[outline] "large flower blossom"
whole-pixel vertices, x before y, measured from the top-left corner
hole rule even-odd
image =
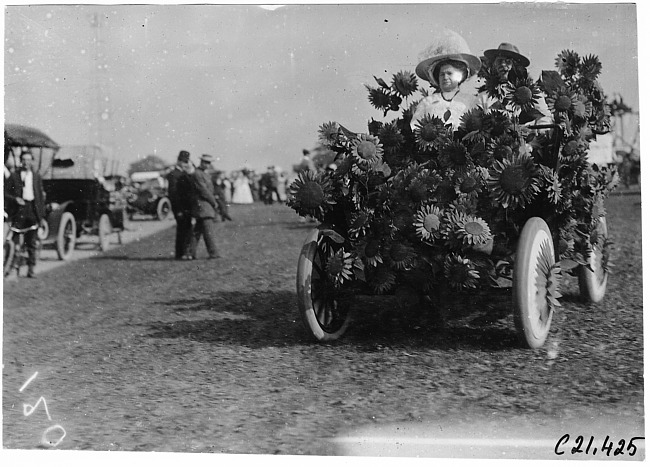
[[[351,219],[349,225],[348,232],[351,238],[356,239],[354,238],[362,237],[366,235],[369,229],[372,218],[372,212],[367,209],[363,209],[358,212],[351,215]]]
[[[506,89],[506,93],[504,101],[509,108],[524,113],[530,112],[541,97],[541,93],[539,89],[530,78],[526,78],[508,86]]]
[[[390,92],[382,88],[374,88],[366,85],[368,92],[368,98],[372,106],[380,110],[385,111],[391,107],[391,96]]]
[[[417,76],[411,72],[407,71],[401,71],[393,75],[392,85],[392,89],[398,94],[403,97],[407,97],[417,90],[418,86]]]
[[[366,134],[361,134],[353,141],[352,154],[354,155],[356,164],[361,167],[367,168],[372,164],[380,160],[383,153],[382,145],[377,137]]]
[[[566,88],[560,88],[547,98],[548,107],[550,112],[557,116],[567,116],[572,110],[574,106],[578,103],[578,99],[576,93]]]
[[[454,254],[449,256],[445,259],[444,266],[444,274],[449,282],[450,286],[456,290],[460,290],[470,288],[476,288],[480,277],[479,273],[476,269],[474,263],[470,260],[459,255]]]
[[[579,56],[576,52],[567,50],[563,50],[558,56],[555,61],[556,67],[562,75],[568,78],[572,77],[578,72],[578,68],[580,64],[580,60]]]
[[[336,145],[339,141],[340,131],[340,127],[338,123],[334,122],[328,122],[320,126],[318,132],[319,140],[323,145],[328,146],[332,146]]]
[[[415,132],[416,141],[420,149],[424,151],[427,150],[436,149],[447,137],[447,130],[444,123],[440,118],[427,115],[418,121],[416,125]]]
[[[457,170],[461,170],[467,168],[471,161],[469,154],[465,145],[459,142],[453,142],[442,147],[440,151],[440,155],[439,159],[440,163],[443,167],[448,167]]]
[[[330,279],[336,286],[340,286],[344,282],[353,278],[353,272],[354,258],[351,253],[347,252],[342,248],[329,258],[326,264],[325,269]]]
[[[440,208],[430,205],[425,205],[420,208],[416,214],[414,225],[417,236],[426,243],[430,243],[441,236],[441,224],[444,213]]]
[[[456,223],[454,230],[455,235],[464,245],[471,246],[483,244],[487,242],[492,238],[492,234],[486,222],[479,217],[468,215],[462,215]]]
[[[372,269],[369,275],[369,282],[371,286],[375,292],[380,294],[384,293],[388,291],[395,285],[396,281],[396,276],[394,272],[389,268],[383,265],[378,265],[377,267]]]
[[[362,259],[363,262],[372,267],[375,267],[379,264],[384,262],[381,253],[381,244],[380,240],[374,237],[363,239],[359,244],[357,244],[355,248],[357,256]]]
[[[386,251],[383,256],[387,258],[390,265],[396,269],[403,270],[407,269],[411,267],[416,258],[416,253],[413,247],[407,241],[394,241],[386,247]]]
[[[382,125],[378,132],[379,138],[383,146],[387,153],[392,153],[396,151],[405,141],[404,137],[400,131],[398,127],[396,122],[390,122]]]
[[[311,216],[316,218],[322,220],[325,213],[330,210],[335,202],[332,195],[333,190],[329,177],[322,173],[316,173],[308,170],[299,173],[297,179],[293,182],[289,188],[289,194],[287,202],[288,206],[294,209],[300,216]]]
[[[530,157],[526,155],[512,157],[501,161],[495,161],[490,173],[488,184],[493,201],[504,208],[515,208],[519,206],[523,207],[531,202],[534,197],[539,191],[537,176],[537,170],[533,161]]]

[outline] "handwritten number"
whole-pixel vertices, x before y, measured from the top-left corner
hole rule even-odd
[[[32,406],[28,404],[23,404],[24,414],[26,416],[30,416],[35,410],[41,402],[42,400],[44,407],[45,411],[47,415],[49,421],[51,421],[52,420],[45,400],[43,397],[40,397],[37,402],[34,406]]]
[[[589,454],[592,443],[594,441],[594,437],[592,436],[591,435],[589,442],[585,451],[585,454]]]
[[[604,439],[603,445],[601,449],[601,451],[607,451],[607,456],[609,456],[611,452],[613,446],[613,442],[609,442],[609,446],[606,447],[607,443],[609,439],[609,436],[606,436],[605,441]]]
[[[57,424],[50,427],[45,430],[41,439],[41,443],[48,446],[55,447],[63,440],[66,435],[66,431],[62,426]],[[62,431],[61,437],[55,442],[49,440],[47,434],[53,431],[58,429]]]
[[[565,452],[566,451],[558,452],[558,449],[561,444],[565,444],[569,441],[570,437],[570,435],[569,434],[565,434],[559,439],[555,447],[555,454],[558,455],[563,455]]]
[[[623,439],[621,439],[618,444],[618,448],[614,451],[614,456],[616,456],[623,453],[623,452],[625,448],[625,440]]]
[[[635,437],[631,438],[628,445],[627,449],[629,452],[631,447],[633,450],[634,451],[630,452],[629,453],[630,456],[634,456],[636,452],[637,449],[635,444],[634,443],[635,440],[643,440],[646,438],[644,437]]]
[[[581,447],[584,439],[581,435],[576,438],[576,447],[572,448],[571,453],[574,454],[584,452],[580,449]]]

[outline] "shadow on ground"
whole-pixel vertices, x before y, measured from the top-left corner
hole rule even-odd
[[[405,322],[403,317],[396,317],[394,297],[357,297],[363,302],[352,307],[353,319],[345,335],[335,342],[318,344],[309,334],[302,324],[297,308],[295,294],[290,291],[265,291],[261,292],[219,292],[209,298],[195,299],[176,299],[153,304],[173,309],[172,314],[180,319],[145,324],[149,332],[147,337],[163,339],[187,339],[203,342],[246,346],[252,348],[304,345],[351,346],[363,351],[375,351],[381,346],[457,350],[461,349],[508,350],[519,347],[511,316],[507,318],[490,319],[482,312],[467,314],[472,320],[445,319],[444,324],[438,319],[418,319],[417,323]],[[206,312],[215,316],[208,319],[191,319],[192,315],[199,313],[204,317]]]

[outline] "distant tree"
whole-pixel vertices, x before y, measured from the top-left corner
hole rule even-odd
[[[149,155],[142,159],[134,162],[130,164],[128,171],[129,176],[135,172],[139,172],[154,171],[163,170],[170,164],[158,156],[154,155]]]

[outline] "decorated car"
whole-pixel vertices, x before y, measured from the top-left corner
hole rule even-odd
[[[297,275],[298,305],[303,322],[316,340],[327,341],[341,337],[349,325],[351,302],[357,294],[401,294],[414,302],[419,313],[429,313],[451,293],[511,289],[515,328],[523,344],[534,349],[544,345],[560,295],[560,274],[577,274],[583,298],[598,303],[604,296],[609,270],[609,253],[604,201],[618,179],[615,167],[592,164],[588,157],[590,142],[611,129],[607,100],[597,80],[602,67],[596,56],[579,57],[574,51],[563,51],[556,60],[557,70],[543,72],[538,82],[528,79],[505,84],[493,79],[485,65],[480,74],[485,80],[483,91],[501,103],[498,109],[475,107],[464,114],[456,131],[437,117],[423,116],[412,129],[411,122],[418,86],[415,74],[403,71],[393,75],[391,85],[376,77],[378,87],[368,87],[370,103],[386,116],[397,111],[398,117],[388,121],[370,120],[367,132],[355,133],[336,122],[324,123],[319,130],[320,141],[337,153],[335,172],[303,171],[290,187],[287,204],[299,214],[316,218],[321,224],[308,235],[300,253]],[[541,99],[545,99],[554,121],[545,125],[522,124],[517,116]]]

